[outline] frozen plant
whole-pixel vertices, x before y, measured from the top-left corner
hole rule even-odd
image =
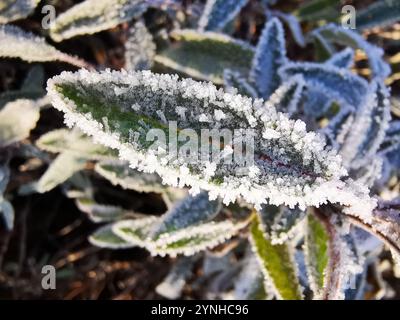
[[[143,248],[153,255],[174,257],[178,261],[156,290],[166,298],[179,298],[189,280],[194,286],[206,286],[205,296],[211,298],[264,299],[352,299],[364,296],[367,267],[385,245],[391,252],[395,263],[400,264],[399,199],[387,197],[390,178],[399,174],[400,126],[398,120],[392,120],[389,89],[385,81],[392,71],[383,57],[383,50],[365,39],[363,35],[331,23],[322,23],[305,35],[300,24],[313,19],[326,21],[325,13],[318,9],[318,0],[291,13],[270,9],[278,1],[205,1],[202,12],[186,20],[181,15],[187,7],[168,1],[121,0],[103,1],[86,0],[62,12],[50,27],[49,37],[57,43],[51,46],[42,38],[10,25],[0,26],[0,41],[12,44],[0,47],[0,56],[35,62],[63,61],[81,69],[75,72],[65,71],[47,80],[47,95],[25,81],[20,89],[0,95],[0,148],[5,151],[0,160],[0,212],[9,230],[13,224],[13,211],[6,188],[10,174],[9,162],[19,146],[25,155],[34,153],[47,168],[40,178],[19,188],[19,194],[45,193],[59,187],[93,223],[103,223],[88,239],[94,246],[113,249]],[[125,70],[105,70],[55,49],[58,42],[83,35],[90,35],[118,26],[125,31]],[[122,205],[97,202],[93,176],[105,178],[114,186],[142,193],[157,193],[167,206],[162,216],[124,209]],[[254,39],[237,39],[232,31],[237,18],[255,4],[264,10],[266,23]],[[66,127],[42,134],[33,144],[26,140],[39,119],[39,109],[49,102],[63,114]],[[389,24],[398,16],[394,10],[385,19],[386,4],[367,6],[360,14],[361,28]],[[6,9],[0,8],[0,24],[27,16],[35,7],[36,1],[9,1]],[[164,10],[169,19],[177,17],[172,30],[161,29],[156,21],[150,26],[146,15],[152,10]],[[299,48],[314,46],[319,60],[291,59],[288,38]],[[363,50],[368,62],[368,77],[364,77],[355,69],[358,52]],[[242,163],[234,161],[247,153],[253,156]],[[218,132],[218,141],[212,136],[203,136],[205,132]],[[203,272],[192,272],[199,264]],[[374,21],[365,20],[368,15],[376,17]],[[283,23],[291,33],[287,36]],[[246,140],[238,139],[246,132]],[[52,161],[48,154],[57,154]]]

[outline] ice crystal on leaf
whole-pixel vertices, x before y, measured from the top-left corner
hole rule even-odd
[[[196,192],[200,190],[208,191],[212,199],[221,196],[226,204],[240,197],[256,205],[268,202],[275,205],[285,204],[291,207],[298,205],[303,208],[309,205],[317,206],[328,201],[341,203],[351,207],[356,206],[352,210],[370,211],[374,205],[374,201],[370,200],[364,190],[341,180],[346,173],[340,163],[340,159],[334,151],[325,149],[322,139],[313,132],[306,132],[304,122],[289,120],[284,114],[277,112],[274,107],[265,108],[262,101],[226,93],[211,84],[198,82],[189,79],[179,80],[177,76],[153,74],[149,72],[126,72],[106,71],[98,73],[82,70],[75,73],[65,72],[49,81],[47,90],[55,107],[65,113],[65,121],[70,126],[77,126],[97,142],[118,150],[120,158],[129,161],[131,166],[145,172],[156,172],[162,177],[164,182],[172,185],[189,186]],[[200,159],[193,164],[184,157],[170,157],[163,148],[154,149],[146,138],[146,134],[153,128],[161,130],[170,138],[179,130],[190,128],[198,133],[203,129],[221,128],[232,130],[252,129],[257,137],[261,137],[266,130],[274,130],[280,135],[279,139],[258,139],[254,146],[254,162],[260,173],[255,177],[239,174],[236,163],[226,163],[220,159]],[[218,121],[211,116],[207,123],[198,121],[205,114],[213,115],[215,110],[222,110],[226,116]],[[183,120],[176,112],[176,105],[183,106],[190,111],[191,117]],[[172,130],[159,120],[159,112],[164,114],[165,118],[177,126]],[[140,107],[132,110],[131,105],[137,105]],[[224,142],[229,146],[230,142]]]
[[[267,22],[263,30],[258,43],[257,46],[255,55],[253,59],[252,66],[249,76],[250,81],[254,83],[259,93],[259,97],[266,99],[275,91],[280,82],[278,71],[279,68],[286,63],[286,52],[284,34],[282,25],[277,18],[274,18]]]
[[[0,27],[0,42],[8,44],[0,46],[0,57],[20,58],[21,59],[30,62],[37,62],[56,61],[54,60],[62,61],[81,67],[86,67],[85,63],[79,59],[73,57],[59,51],[55,48],[47,43],[43,38],[33,35],[32,33],[26,32],[16,26],[6,25]]]
[[[84,34],[91,34],[115,27],[117,25],[142,15],[148,6],[146,1],[140,0],[86,0],[76,5],[59,15],[50,27],[50,35],[54,41],[60,42],[60,41]]]
[[[153,38],[151,34],[147,29],[143,21],[137,21],[129,30],[128,38],[125,44],[125,68],[128,69],[139,70],[143,70],[150,69],[153,63],[156,47],[153,41]]]

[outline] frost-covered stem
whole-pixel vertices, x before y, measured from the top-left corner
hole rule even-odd
[[[58,58],[58,60],[75,66],[79,68],[84,68],[90,70],[95,70],[95,67],[91,64],[80,58],[66,54],[60,54]]]
[[[322,223],[326,230],[329,237],[328,250],[329,259],[327,264],[323,291],[321,297],[324,300],[336,300],[339,295],[340,297],[341,287],[341,277],[338,271],[341,267],[341,255],[340,248],[337,244],[338,239],[338,235],[333,224],[331,222],[328,216],[325,215],[321,208],[316,208],[312,211],[317,219]]]
[[[353,224],[357,226],[374,235],[382,241],[394,252],[398,255],[400,255],[400,245],[393,241],[387,237],[381,232],[372,226],[372,224],[367,223],[361,220],[360,218],[348,215],[346,215],[346,218]]]

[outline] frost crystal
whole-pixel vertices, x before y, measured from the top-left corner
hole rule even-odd
[[[143,70],[150,69],[153,63],[153,60],[155,55],[156,47],[153,41],[153,38],[142,21],[137,21],[129,30],[128,38],[125,44],[125,68],[128,69],[139,70]]]

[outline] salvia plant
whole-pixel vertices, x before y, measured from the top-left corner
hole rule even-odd
[[[291,12],[278,11],[280,1],[230,1],[208,0],[188,8],[178,1],[115,0],[111,1],[86,0],[58,15],[46,34],[34,35],[8,23],[26,17],[34,11],[37,1],[5,1],[0,8],[0,56],[34,62],[62,61],[81,69],[74,71],[65,71],[47,80],[46,93],[42,88],[44,73],[41,67],[33,66],[20,89],[0,94],[0,211],[8,229],[13,229],[14,211],[6,187],[10,178],[10,162],[14,156],[36,157],[49,166],[40,178],[19,187],[19,195],[45,193],[61,185],[63,191],[92,222],[102,224],[88,239],[95,246],[111,249],[143,248],[153,255],[173,257],[175,262],[166,278],[155,288],[158,294],[171,299],[181,298],[184,286],[193,276],[192,268],[200,263],[203,269],[201,277],[214,279],[205,298],[268,299],[361,299],[367,291],[366,272],[385,250],[390,250],[396,268],[400,268],[400,198],[389,185],[399,172],[400,126],[398,116],[392,114],[390,89],[386,83],[392,72],[381,48],[367,40],[362,31],[390,25],[399,19],[399,1],[373,3],[359,11],[357,18],[360,29],[343,29],[335,12],[326,7],[326,1],[312,0]],[[90,35],[122,25],[126,33],[124,69],[116,70],[107,69],[61,51],[53,44],[82,35]],[[96,201],[93,174],[123,189],[159,194],[168,208],[164,215],[151,215]],[[66,126],[44,133],[32,144],[28,138],[39,120],[40,111],[51,106],[62,112]],[[266,19],[256,38],[236,35],[234,23],[255,5]],[[144,18],[152,9],[174,21],[173,28],[158,30]],[[291,46],[316,50],[315,59],[297,59],[287,52]],[[364,74],[356,64],[359,55],[365,57]],[[177,18],[181,12],[189,12],[189,19]],[[304,34],[302,24],[314,27]],[[334,7],[339,1],[328,1]]]

